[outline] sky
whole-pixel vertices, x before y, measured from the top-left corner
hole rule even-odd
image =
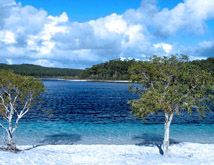
[[[113,59],[130,59],[145,60],[150,58],[154,55],[163,56],[169,56],[173,54],[184,54],[189,55],[190,59],[205,59],[209,57],[214,57],[214,0],[101,0],[77,0],[0,0],[0,63],[17,64],[28,63],[51,67],[74,68],[84,68]]]

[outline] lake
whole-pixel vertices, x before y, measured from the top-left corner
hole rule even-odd
[[[135,144],[140,145],[161,143],[163,132],[163,114],[159,113],[154,115],[149,116],[145,122],[142,121],[133,117],[128,101],[138,97],[134,94],[128,91],[129,83],[84,82],[60,81],[54,80],[47,80],[43,81],[46,88],[45,92],[42,96],[42,103],[34,107],[28,115],[20,122],[20,126],[17,130],[15,139],[18,145],[37,144]],[[210,143],[214,143],[214,113],[212,110],[203,121],[195,112],[190,116],[184,113],[179,116],[175,116],[171,129],[171,134],[172,142],[187,142]]]

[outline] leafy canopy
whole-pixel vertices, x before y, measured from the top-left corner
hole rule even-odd
[[[10,70],[17,74],[22,75],[28,76],[41,77],[63,77],[61,76],[75,77],[79,75],[82,71],[81,69],[77,69],[59,68],[45,67],[37,65],[27,64],[15,65],[0,64],[0,70]]]
[[[129,78],[128,69],[131,65],[135,63],[135,61],[133,60],[126,60],[114,59],[116,60],[111,60],[107,62],[100,64],[92,66],[92,67],[85,70],[78,76],[81,78],[86,79],[90,79],[107,80],[128,80]]]
[[[13,106],[17,112],[19,108],[20,110],[25,106],[28,108],[34,104],[35,99],[40,93],[44,91],[44,86],[41,81],[32,77],[21,76],[14,73],[10,71],[0,70],[0,97],[1,95],[0,104],[0,114],[5,118],[7,106],[8,107],[9,107]],[[12,104],[11,106],[9,105]]]
[[[140,95],[140,99],[135,100],[131,101],[132,108],[135,115],[139,117],[144,118],[149,114],[154,113],[158,111],[162,111],[168,114],[178,113],[182,110],[187,110],[190,114],[194,108],[199,111],[201,115],[204,115],[205,110],[209,109],[208,105],[213,99],[214,79],[211,73],[206,70],[202,70],[200,67],[189,62],[187,56],[175,57],[177,56],[165,57],[158,57],[154,56],[150,61],[139,62],[131,67],[129,71],[130,72],[132,81],[136,82],[140,82],[142,84],[142,88],[132,88],[132,90]]]

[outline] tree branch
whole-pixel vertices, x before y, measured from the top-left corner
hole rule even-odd
[[[1,101],[2,99],[2,104],[7,112],[9,112],[8,108],[5,104],[5,103],[4,99],[2,95],[0,95]]]
[[[19,116],[17,117],[15,125],[13,129],[12,130],[12,134],[17,128],[19,123],[19,119],[20,120],[22,116],[17,115]]]
[[[0,123],[0,126],[7,131],[7,128],[3,126],[4,125]]]
[[[30,110],[29,106],[25,111],[21,111],[19,115],[17,115],[17,117],[14,128],[12,129],[12,133],[17,129],[19,122],[20,119],[28,112],[29,112],[29,108]]]

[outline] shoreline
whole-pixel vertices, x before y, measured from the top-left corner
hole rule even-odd
[[[214,144],[210,144],[188,143],[184,143],[176,144],[170,146],[170,150],[168,154],[164,156],[160,154],[159,148],[156,146],[148,146],[126,145],[50,145],[37,147],[30,150],[23,151],[17,154],[12,153],[3,151],[0,151],[0,165],[31,164],[35,164],[39,165],[48,164],[58,164],[65,165],[69,164],[78,165],[120,165],[124,164],[135,165],[139,165],[170,164],[179,165],[188,164],[195,165],[202,164],[211,165],[214,161]],[[19,146],[23,148],[29,148],[29,146]]]
[[[40,78],[38,79],[45,80],[51,80],[64,81],[79,82],[100,82],[115,83],[131,83],[131,81],[129,80],[103,80],[89,79],[70,79],[56,78]]]

